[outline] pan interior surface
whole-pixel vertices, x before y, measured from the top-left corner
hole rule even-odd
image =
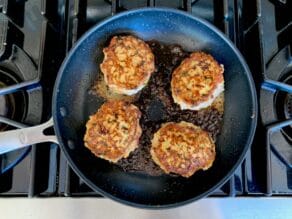
[[[53,112],[55,124],[55,128],[60,144],[68,159],[70,164],[90,187],[106,196],[127,204],[143,207],[168,207],[177,206],[203,197],[225,182],[242,160],[252,140],[257,118],[257,107],[253,82],[248,69],[241,56],[228,40],[224,39],[223,34],[206,22],[179,11],[167,9],[141,9],[124,13],[111,18],[96,26],[84,35],[71,51],[61,67],[55,86],[53,101]],[[165,175],[161,176],[151,176],[141,173],[128,173],[106,161],[97,158],[84,147],[83,138],[85,131],[85,125],[90,115],[96,112],[103,100],[91,93],[91,89],[100,73],[99,65],[103,59],[102,49],[106,46],[111,37],[120,34],[132,34],[146,40],[156,40],[164,43],[181,45],[186,51],[204,51],[211,54],[218,62],[223,64],[225,68],[225,106],[222,130],[216,141],[216,159],[212,167],[206,171],[199,171],[189,178],[175,177]]]

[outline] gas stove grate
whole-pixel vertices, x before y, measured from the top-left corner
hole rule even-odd
[[[291,118],[280,113],[284,108],[277,109],[274,104],[286,101],[286,96],[291,94],[291,85],[284,80],[291,75],[291,31],[291,16],[284,16],[289,12],[290,2],[273,0],[269,1],[218,0],[175,0],[171,1],[161,0],[138,0],[134,1],[122,0],[60,0],[56,1],[38,0],[21,1],[17,0],[2,0],[0,4],[0,72],[6,68],[1,68],[1,64],[14,59],[8,57],[20,57],[31,64],[18,63],[21,69],[24,65],[26,72],[28,67],[34,75],[26,73],[26,77],[12,84],[0,88],[0,103],[7,101],[2,95],[21,91],[30,95],[35,92],[37,97],[41,97],[41,101],[28,105],[34,113],[28,115],[34,115],[43,114],[31,119],[10,119],[4,116],[0,117],[0,122],[17,127],[36,124],[46,121],[51,115],[51,98],[53,86],[58,70],[65,56],[82,34],[95,24],[119,12],[142,7],[167,7],[176,8],[207,20],[212,23],[229,37],[245,57],[253,75],[257,90],[260,109],[260,116],[254,142],[251,148],[248,152],[245,160],[223,187],[215,191],[213,196],[247,196],[270,195],[292,195],[292,171],[289,158],[283,156],[283,145],[291,149],[291,142],[285,133],[291,125]],[[77,197],[100,196],[89,188],[72,170],[57,145],[51,144],[35,145],[18,159],[19,164],[0,176],[0,196],[33,196],[44,197],[69,196]],[[7,110],[0,107],[1,114]],[[283,63],[287,66],[286,70],[282,69]]]

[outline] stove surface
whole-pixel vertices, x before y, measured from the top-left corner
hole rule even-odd
[[[259,119],[255,138],[251,148],[248,152],[245,160],[228,182],[222,187],[214,192],[211,196],[261,196],[292,195],[292,60],[291,55],[292,37],[292,18],[291,13],[292,1],[276,0],[237,1],[225,0],[178,0],[174,1],[158,0],[138,0],[134,1],[118,0],[56,0],[52,1],[40,0],[1,0],[0,5],[0,131],[34,125],[50,119],[51,100],[53,85],[60,66],[67,53],[84,32],[97,23],[119,12],[141,7],[168,7],[180,9],[207,20],[215,25],[231,39],[244,56],[251,70],[256,85],[259,104]],[[31,196],[46,197],[56,197],[73,196],[84,197],[101,195],[94,192],[77,176],[69,166],[64,156],[57,145],[46,143],[6,154],[0,157],[0,196],[5,197]]]

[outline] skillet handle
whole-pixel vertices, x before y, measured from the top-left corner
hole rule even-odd
[[[51,119],[44,123],[43,124],[31,127],[13,130],[10,131],[0,132],[0,155],[5,153],[25,147],[29,146],[33,144],[45,142],[52,142],[58,144],[58,141],[55,135],[44,135],[43,131],[48,128],[53,126],[54,122],[52,117]]]

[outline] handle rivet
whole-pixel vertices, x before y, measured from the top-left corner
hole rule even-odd
[[[67,143],[68,147],[72,150],[75,149],[75,144],[72,140],[68,140]]]
[[[19,135],[19,139],[22,144],[25,144],[27,141],[26,135],[22,132],[20,132]]]
[[[60,113],[62,117],[65,117],[67,115],[67,111],[65,107],[61,107],[60,109]]]

